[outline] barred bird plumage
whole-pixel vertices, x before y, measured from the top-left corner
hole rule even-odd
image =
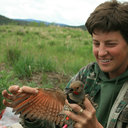
[[[43,88],[38,89],[38,94],[31,94],[20,92],[19,92],[15,95],[13,95],[11,107],[12,107],[15,114],[20,114],[20,116],[25,118],[34,119],[47,120],[47,121],[55,123],[57,125],[63,126],[66,123],[71,123],[72,121],[66,118],[66,115],[64,115],[63,111],[68,109],[68,110],[72,111],[70,107],[69,106],[65,104],[65,100],[67,99],[69,103],[74,103],[79,104],[82,108],[83,106],[83,102],[85,97],[84,84],[80,81],[75,81],[70,84],[70,87],[65,89],[65,91],[63,91],[60,89],[47,89]],[[6,99],[5,102],[7,102]]]

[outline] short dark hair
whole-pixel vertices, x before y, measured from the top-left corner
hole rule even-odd
[[[86,27],[89,33],[92,35],[93,32],[94,34],[94,30],[98,29],[99,30],[103,31],[104,32],[116,31],[120,31],[121,34],[128,44],[128,2],[124,2],[122,3],[115,0],[111,1],[108,1],[103,3],[96,7],[96,8],[90,15],[85,24]]]

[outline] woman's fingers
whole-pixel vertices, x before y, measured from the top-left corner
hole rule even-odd
[[[16,95],[19,93],[23,92],[24,93],[34,94],[38,93],[38,89],[30,87],[24,86],[20,88],[18,85],[13,85],[8,88],[10,89],[8,89],[11,94],[8,93],[7,90],[2,91],[2,94],[5,99],[3,99],[3,104],[8,107],[13,107],[13,100],[14,100]]]
[[[81,109],[82,109],[79,105],[75,104],[69,104],[68,100],[66,100],[66,104],[68,104],[73,110],[74,111],[79,114]]]
[[[11,95],[6,91],[8,90],[6,90],[2,91],[3,98],[4,97],[9,100],[12,100],[12,95]]]
[[[77,122],[82,122],[82,120],[81,116],[69,111],[64,111],[64,112],[68,117]]]
[[[38,93],[38,89],[30,87],[24,86],[20,88],[18,85],[14,85],[10,87],[8,88],[10,89],[8,89],[10,93],[13,93],[11,94],[10,94],[6,91],[8,90],[3,90],[2,93],[3,97],[8,100],[13,100],[14,96],[18,93],[20,92],[29,93],[35,94]],[[5,102],[5,101],[4,100],[4,102]]]
[[[84,102],[85,110],[82,109],[79,105],[75,104],[69,104],[67,100],[66,99],[66,104],[68,104],[73,110],[74,111],[78,113],[78,114],[82,113],[80,114],[87,112],[85,113],[90,112],[94,114],[95,114],[96,110],[95,109],[88,98],[86,96]]]
[[[69,104],[67,100],[66,101],[67,104],[71,107],[73,111],[72,112],[70,111],[65,111],[64,113],[70,118],[75,121],[74,128],[103,128],[102,126],[98,121],[96,117],[96,111],[89,99],[86,97],[85,98],[84,103],[83,103],[85,107],[85,109],[82,109],[79,105],[75,104]]]
[[[9,89],[9,93],[10,92],[13,94],[17,94],[18,90],[19,92],[20,87],[17,85],[11,85],[13,86],[9,87],[8,91]]]
[[[29,86],[24,86],[20,88],[19,92],[22,92],[34,94],[38,93],[38,89],[37,88],[27,87]]]
[[[7,102],[4,98],[3,103],[4,105],[8,107],[12,107],[12,103],[11,102]]]
[[[36,88],[35,88],[24,86],[20,88],[19,86],[15,85],[12,86],[8,89],[10,93],[11,92],[13,94],[9,94],[7,91],[7,90],[2,91],[2,92],[3,97],[7,98],[5,99],[14,100],[12,99],[14,95],[15,95],[19,92],[30,93],[34,94],[38,93],[38,89]]]
[[[85,114],[85,112],[86,112],[86,114],[88,114],[88,111],[87,112],[84,110],[79,105],[76,104],[70,104],[68,103],[67,99],[66,102],[70,106],[74,112],[70,112],[70,111],[65,111],[65,114],[71,118],[72,120],[83,123],[84,121],[83,121],[83,116],[85,116],[84,114]],[[82,111],[81,111],[82,110]],[[75,112],[75,113],[74,113]],[[77,113],[77,114],[76,114]]]
[[[16,85],[12,85],[14,86],[9,87],[8,91],[9,89],[9,93],[10,91],[12,94],[16,94],[18,92],[19,88],[20,87]],[[13,95],[10,94],[6,91],[8,90],[3,90],[2,93],[3,97],[5,97],[7,99],[12,100]]]
[[[8,90],[13,94],[17,94],[19,92],[32,93],[33,94],[38,93],[38,89],[36,88],[34,88],[26,86],[21,87],[21,89],[18,85],[15,85],[11,86]]]
[[[74,128],[82,128],[82,125],[79,123],[75,123],[74,126]]]
[[[96,111],[95,109],[88,98],[86,97],[85,96],[84,105],[86,109],[87,110],[93,113],[94,115]]]
[[[89,100],[89,99],[85,97],[84,103],[85,109],[82,109],[79,105],[75,104],[69,104],[67,100],[66,101],[66,102],[72,109],[75,113],[69,111],[65,111],[65,114],[75,121],[80,123],[77,123],[77,125],[86,125],[87,123],[92,121],[93,119],[94,121],[95,113],[96,112],[93,106]]]

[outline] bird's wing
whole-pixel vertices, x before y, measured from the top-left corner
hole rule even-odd
[[[65,102],[65,95],[61,91],[49,89],[39,89],[39,90],[38,94],[34,95],[26,93],[18,93],[13,99],[13,105],[12,103],[13,111],[17,114],[21,113],[20,114],[20,115],[26,118],[33,119],[39,119],[43,120],[44,119],[49,121],[54,122],[59,125],[62,119],[62,116],[59,114],[63,109]]]

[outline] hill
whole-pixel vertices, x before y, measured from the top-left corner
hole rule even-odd
[[[71,26],[66,24],[56,23],[52,23],[44,21],[32,19],[11,19],[4,16],[0,15],[0,25],[7,24],[23,25],[52,25],[64,27],[75,28],[80,28],[84,30],[86,30],[86,27],[84,25],[78,26]]]
[[[29,23],[26,21],[19,21],[12,19],[9,18],[4,16],[0,15],[0,25],[12,24],[19,25],[27,25]]]
[[[4,16],[0,15],[0,25],[5,24],[7,24],[13,21],[13,20],[10,19]]]
[[[85,25],[76,26],[66,25],[68,24],[56,23],[48,22],[39,20],[31,19],[14,19],[17,21],[25,21],[31,23],[31,22],[40,23],[38,24],[43,23],[46,25],[52,25],[50,24],[57,26],[65,27],[74,28],[80,28],[84,30],[86,30],[86,29]]]

